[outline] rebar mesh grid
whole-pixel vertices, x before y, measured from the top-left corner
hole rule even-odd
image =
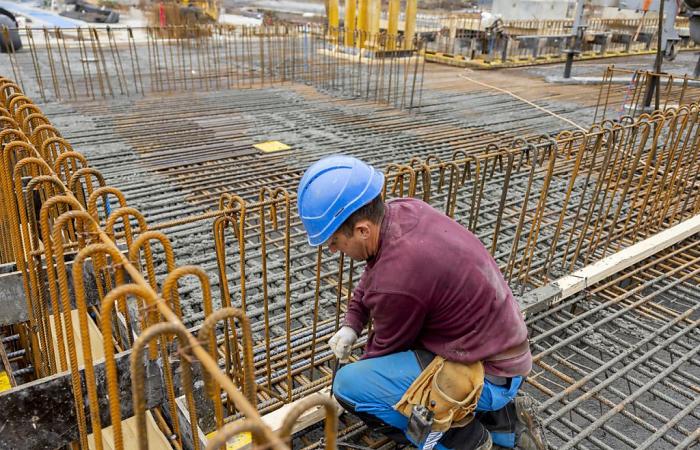
[[[535,367],[527,380],[526,390],[541,402],[540,414],[552,448],[651,449],[685,449],[698,445],[700,432],[700,359],[697,354],[700,349],[700,292],[697,287],[700,279],[700,240],[695,236],[597,284],[559,305],[528,320]]]

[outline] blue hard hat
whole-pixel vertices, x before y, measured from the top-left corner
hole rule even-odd
[[[307,169],[299,183],[297,201],[298,209],[302,222],[307,233],[310,245],[315,246],[321,245],[331,237],[351,214],[377,197],[382,192],[384,181],[384,175],[369,165],[356,158],[342,155],[334,155],[323,158],[312,165]]]

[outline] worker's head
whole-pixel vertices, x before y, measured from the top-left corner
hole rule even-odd
[[[321,159],[308,168],[299,184],[297,201],[299,213],[311,245],[316,246],[326,243],[331,251],[341,251],[356,260],[362,260],[372,257],[378,242],[379,228],[384,212],[384,204],[381,196],[384,180],[383,174],[358,159],[349,156],[335,155]]]

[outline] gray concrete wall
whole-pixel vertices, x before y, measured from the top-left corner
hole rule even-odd
[[[504,20],[537,19],[563,19],[568,18],[568,14],[572,14],[575,6],[575,2],[566,0],[493,0],[492,7],[492,13],[501,15]]]

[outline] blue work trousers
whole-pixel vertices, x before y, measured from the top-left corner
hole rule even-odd
[[[337,372],[333,386],[334,396],[358,413],[368,414],[405,433],[409,419],[393,408],[413,382],[421,373],[422,369],[413,351],[406,351],[375,358],[361,360],[345,366]],[[507,385],[499,386],[485,380],[483,390],[477,405],[477,419],[480,412],[498,411],[504,409],[515,397],[523,379],[522,377],[513,377]],[[494,443],[501,446],[511,448],[515,445],[514,427],[506,425],[508,432],[490,431]],[[449,449],[439,442],[435,448],[439,450]],[[505,414],[510,422],[512,414]]]

